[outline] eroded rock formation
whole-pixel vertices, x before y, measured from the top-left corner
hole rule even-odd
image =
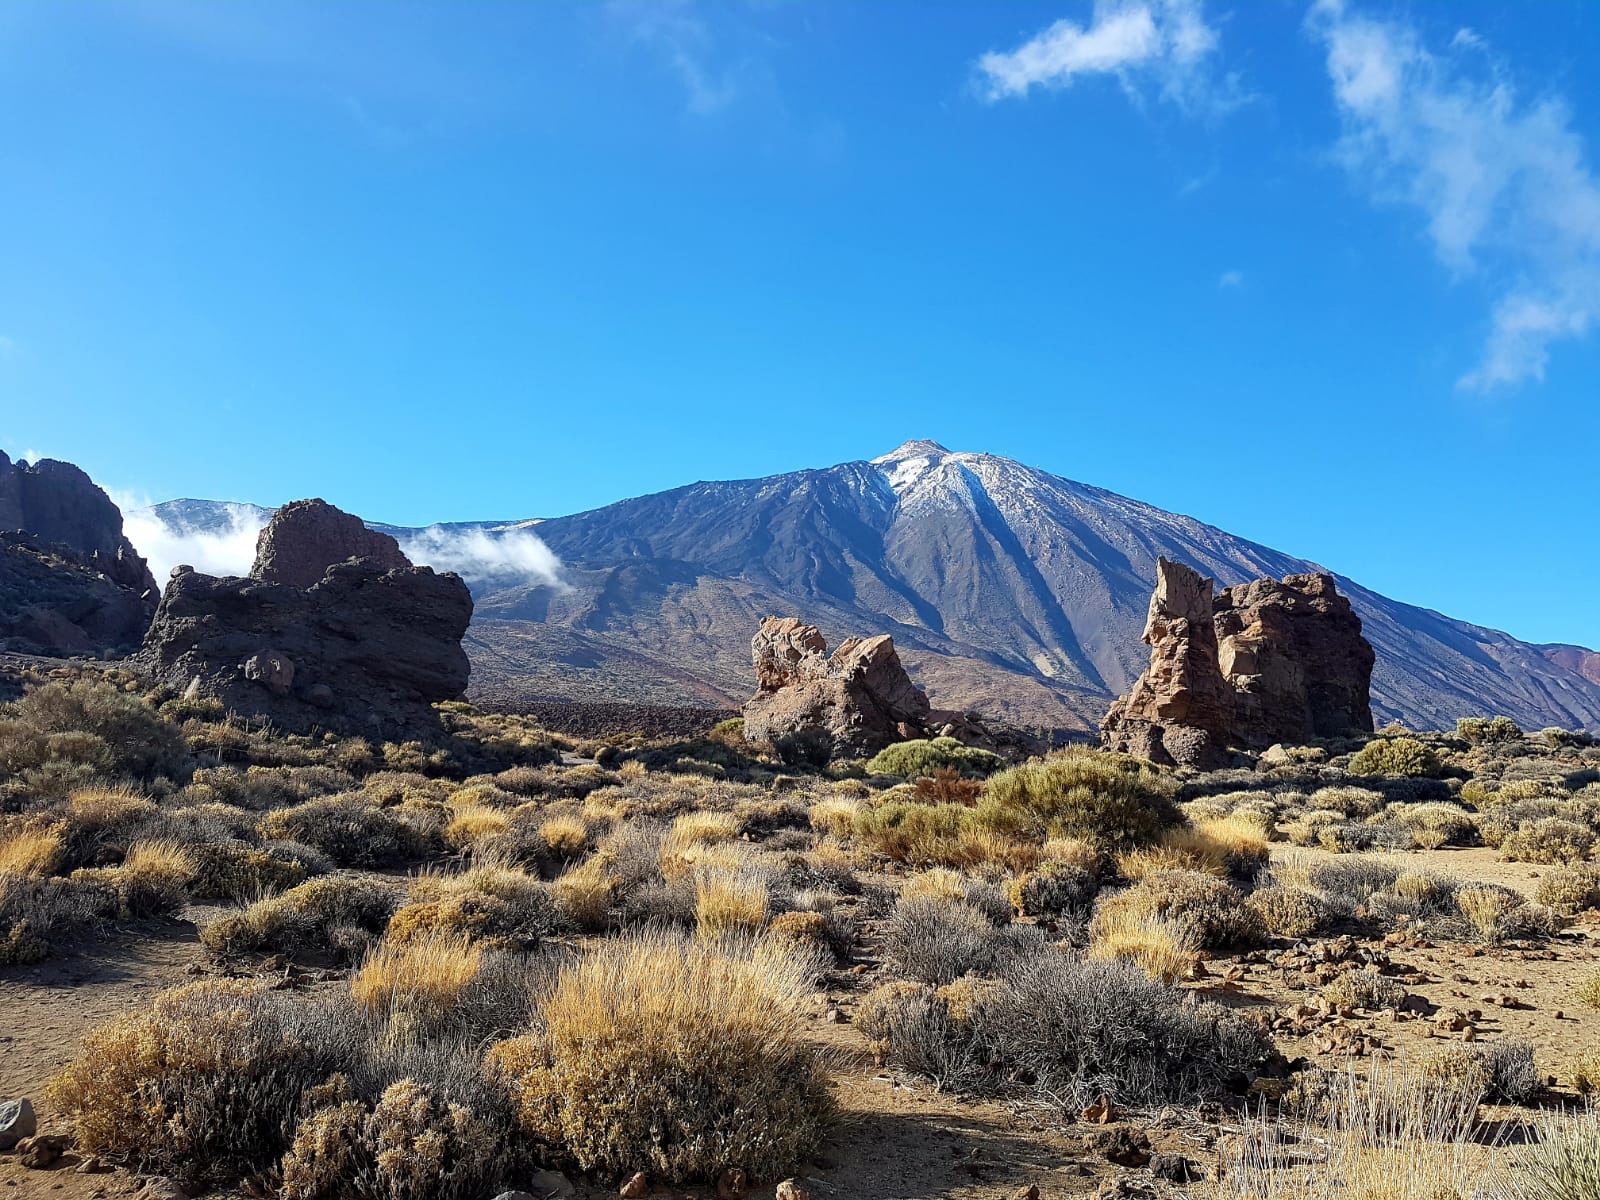
[[[1151,647],[1151,664],[1126,694],[1114,701],[1100,728],[1105,747],[1164,763],[1209,768],[1225,763],[1229,746],[1259,750],[1279,742],[1297,743],[1373,732],[1368,689],[1376,654],[1362,635],[1360,620],[1327,574],[1292,575],[1280,580],[1262,579],[1213,593],[1213,582],[1187,567],[1161,558],[1143,640]]]
[[[1220,668],[1214,622],[1213,580],[1163,557],[1158,559],[1157,578],[1142,638],[1151,648],[1151,663],[1127,694],[1114,701],[1101,727],[1106,746],[1156,762],[1203,766],[1215,765],[1225,757],[1232,712],[1231,689]]]
[[[846,639],[829,657],[825,641],[817,629],[794,618],[766,617],[752,641],[752,655],[759,691],[744,707],[745,737],[754,742],[773,741],[814,732],[830,737],[836,754],[871,754],[895,741],[925,736],[931,710],[926,695],[909,680],[890,636]]]
[[[137,660],[158,682],[187,694],[218,698],[228,709],[263,716],[287,731],[334,729],[390,740],[429,736],[439,729],[432,703],[461,697],[468,682],[469,664],[461,643],[472,613],[471,595],[460,576],[411,565],[392,538],[365,530],[358,519],[318,500],[285,505],[261,533],[251,577],[221,579],[176,567]]]
[[[0,451],[0,647],[52,656],[126,651],[139,644],[156,608],[157,586],[145,562],[124,535],[121,513],[103,490],[75,465],[46,459],[32,464],[14,463]]]

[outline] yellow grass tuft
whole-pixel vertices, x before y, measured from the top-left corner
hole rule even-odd
[[[399,1017],[429,1026],[444,1025],[466,991],[478,977],[482,966],[482,949],[463,935],[437,933],[400,943],[383,942],[369,954],[351,981],[351,996],[362,1008],[378,1016]]]
[[[618,880],[608,872],[608,864],[600,855],[596,855],[570,868],[551,885],[551,893],[558,910],[587,932],[596,932],[605,928]]]
[[[697,930],[701,936],[717,936],[731,931],[753,933],[760,930],[768,918],[768,892],[766,876],[757,871],[737,868],[715,867],[694,872]]]
[[[37,822],[19,823],[0,831],[0,873],[39,878],[53,874],[60,865],[64,851],[63,838],[64,828],[61,824],[47,825]]]
[[[452,814],[444,829],[444,837],[447,844],[456,849],[468,849],[486,839],[501,833],[509,827],[512,819],[506,810],[474,802],[467,802],[452,806]]]
[[[1092,941],[1088,953],[1090,958],[1133,962],[1154,979],[1170,984],[1186,976],[1198,961],[1198,953],[1191,934],[1174,922],[1126,908],[1105,909],[1096,917]]]
[[[585,822],[575,815],[563,814],[550,817],[539,828],[540,836],[555,857],[570,861],[579,858],[589,848],[589,831]]]

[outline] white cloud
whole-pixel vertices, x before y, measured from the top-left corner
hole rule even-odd
[[[1242,287],[1244,283],[1244,276],[1242,272],[1234,268],[1223,272],[1219,278],[1217,285],[1219,289],[1229,289]]]
[[[699,116],[717,112],[733,102],[739,93],[738,66],[720,70],[712,65],[714,47],[710,29],[687,0],[614,0],[607,6],[610,16],[632,40],[653,47],[684,88],[687,110]]]
[[[1583,336],[1600,321],[1600,182],[1589,167],[1566,106],[1555,96],[1524,103],[1478,33],[1459,30],[1443,54],[1428,50],[1416,28],[1400,20],[1362,16],[1336,0],[1325,0],[1313,9],[1307,25],[1326,47],[1327,66],[1344,128],[1338,155],[1351,174],[1378,201],[1409,206],[1421,212],[1437,258],[1459,279],[1480,278],[1495,296],[1481,362],[1459,380],[1463,387],[1486,390],[1543,378],[1551,344]]]
[[[980,86],[990,101],[1028,94],[1034,87],[1065,88],[1081,76],[1114,76],[1131,95],[1139,96],[1148,83],[1164,98],[1187,109],[1227,110],[1243,100],[1234,76],[1216,76],[1211,64],[1220,44],[1220,33],[1204,21],[1200,0],[1097,0],[1087,27],[1068,19],[1058,20],[1013,51],[982,54],[977,63]]]
[[[470,582],[489,585],[522,582],[565,589],[562,563],[540,538],[523,528],[490,531],[479,528],[451,530],[440,526],[432,526],[399,538],[401,548],[412,561],[442,571],[454,571]]]
[[[125,534],[149,564],[157,583],[163,587],[173,567],[184,563],[205,574],[217,576],[242,576],[248,574],[254,561],[257,536],[270,517],[270,513],[245,504],[222,505],[220,523],[204,530],[178,528],[162,520],[153,509],[132,502],[126,497],[113,494],[113,499],[123,511]]]

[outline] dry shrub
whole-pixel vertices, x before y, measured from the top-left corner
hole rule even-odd
[[[26,877],[41,878],[55,873],[64,861],[66,828],[65,823],[50,823],[36,819],[13,818],[0,825],[0,874]]]
[[[731,932],[756,933],[768,919],[769,879],[765,873],[752,867],[711,867],[694,871],[696,929],[702,937],[716,937]]]
[[[1164,984],[1171,984],[1186,976],[1199,960],[1194,931],[1172,921],[1127,908],[1101,909],[1092,923],[1089,957],[1094,960],[1126,963],[1137,967],[1149,977]]]
[[[106,853],[125,854],[130,840],[140,828],[157,815],[157,805],[130,789],[93,788],[76,791],[70,796],[67,813],[71,861],[81,865],[94,865]]]
[[[201,930],[201,944],[215,957],[252,952],[279,952],[329,956],[345,961],[356,961],[388,922],[397,905],[397,894],[386,881],[366,877],[333,876],[307,881],[277,896],[260,900],[236,915],[221,918]]]
[[[42,878],[0,871],[0,966],[38,962],[49,956],[52,948],[51,939],[66,936],[100,918],[114,914],[117,906],[116,896],[101,886],[83,881],[57,878]]]
[[[1544,936],[1553,931],[1553,916],[1543,907],[1529,904],[1521,894],[1513,889],[1489,883],[1471,883],[1457,887],[1454,898],[1458,911],[1467,920],[1478,939],[1493,945],[1509,939]]]
[[[1342,1008],[1373,1010],[1398,1009],[1406,1000],[1408,993],[1397,981],[1370,969],[1348,971],[1328,983],[1320,991],[1322,998]]]
[[[622,1177],[639,1170],[668,1183],[711,1180],[723,1169],[739,1167],[757,1181],[786,1175],[815,1150],[834,1113],[824,1067],[805,1035],[805,1001],[811,985],[800,959],[745,941],[694,941],[652,932],[604,943],[564,970],[540,1009],[534,1032],[493,1047],[489,1065],[508,1088],[526,1134],[562,1148],[581,1168]]]
[[[1600,1112],[1592,1108],[1571,1114],[1547,1114],[1540,1119],[1500,1181],[1498,1200],[1591,1200],[1600,1194]]]
[[[618,878],[608,870],[608,861],[598,853],[571,867],[551,884],[551,893],[558,911],[583,931],[596,932],[606,928],[612,903],[618,889]]]
[[[169,841],[137,843],[130,848],[122,864],[114,868],[86,868],[73,872],[73,879],[106,887],[116,895],[119,913],[134,917],[169,915],[180,911],[187,902],[187,886],[197,873],[195,863],[185,848]]]
[[[351,982],[351,996],[367,1012],[429,1029],[445,1026],[464,994],[478,977],[482,967],[483,950],[463,934],[433,933],[397,942],[385,941],[367,955]]]
[[[924,895],[901,898],[884,929],[883,951],[886,962],[894,972],[938,987],[969,973],[993,973],[1009,957],[1038,947],[1043,940],[1035,927],[998,927],[982,912],[963,900]]]
[[[1566,917],[1600,907],[1600,867],[1592,865],[1562,867],[1546,872],[1539,881],[1536,896],[1539,903]]]
[[[1586,859],[1595,845],[1595,836],[1586,826],[1557,817],[1548,817],[1520,827],[1505,836],[1500,843],[1501,859],[1534,863],[1573,863]]]
[[[1589,1007],[1600,1009],[1600,970],[1596,970],[1587,977],[1580,985],[1576,994],[1579,1001]]]
[[[733,841],[739,835],[738,819],[731,812],[698,811],[683,814],[676,818],[660,847],[660,872],[668,879],[688,873],[693,867],[708,860],[706,849]]]
[[[1188,827],[1172,830],[1163,835],[1160,844],[1163,849],[1175,852],[1190,864],[1189,869],[1201,869],[1209,873],[1224,874],[1240,879],[1250,879],[1268,860],[1270,855],[1267,837],[1259,822],[1237,816],[1201,820]]]
[[[575,815],[564,814],[551,817],[539,826],[539,834],[552,855],[558,860],[570,862],[579,858],[589,849],[590,841],[589,829],[585,821]]]
[[[50,1108],[70,1123],[80,1152],[125,1158],[141,1171],[220,1181],[268,1165],[282,1153],[300,1090],[327,1071],[327,1055],[296,1019],[297,999],[254,982],[206,981],[161,994],[148,1010],[125,1014],[87,1034],[79,1056],[50,1082],[46,1095]]]
[[[445,845],[457,850],[470,849],[491,838],[504,833],[513,821],[509,810],[476,803],[452,803],[450,817],[443,830]]]
[[[258,826],[264,839],[297,841],[314,847],[342,866],[381,866],[420,857],[428,848],[416,829],[390,810],[377,807],[361,792],[310,801],[264,815]]]
[[[1262,931],[1258,920],[1237,890],[1221,880],[1193,871],[1165,871],[1154,873],[1130,887],[1103,900],[1090,927],[1091,936],[1108,921],[1126,914],[1137,920],[1149,918],[1173,924],[1185,931],[1189,942],[1199,948],[1220,948],[1257,941]]]
[[[1009,879],[1005,885],[1005,895],[1017,913],[1024,916],[1051,917],[1067,914],[1086,914],[1099,890],[1099,878],[1094,870],[1069,862],[1045,860],[1037,869]]]
[[[517,868],[493,863],[477,865],[458,873],[424,873],[413,880],[407,902],[390,918],[387,935],[391,940],[408,941],[444,935],[463,937],[480,947],[508,950],[532,950],[564,924],[549,890],[540,880]]]
[[[858,798],[834,795],[824,797],[813,804],[808,811],[808,820],[811,828],[819,833],[835,837],[846,837],[853,831],[855,817],[862,807],[862,802]]]
[[[190,886],[190,895],[197,899],[220,899],[246,901],[286,890],[314,875],[324,874],[331,869],[331,862],[317,850],[299,843],[271,842],[257,846],[235,838],[222,841],[197,843],[186,846],[187,854],[194,864],[195,874]]]
[[[1382,793],[1371,789],[1348,786],[1332,786],[1316,789],[1306,801],[1311,812],[1326,812],[1345,817],[1369,817],[1380,811],[1384,806],[1385,801]]]
[[[1414,738],[1400,736],[1373,740],[1351,758],[1348,768],[1352,774],[1371,776],[1436,777],[1442,769],[1442,764],[1437,755],[1430,747]]]
[[[1270,886],[1254,890],[1245,902],[1257,916],[1266,932],[1273,936],[1299,939],[1311,936],[1327,928],[1334,917],[1329,907],[1316,893],[1297,888]]]
[[[916,874],[907,879],[900,893],[901,900],[927,898],[942,902],[964,902],[980,912],[994,925],[1006,924],[1011,918],[1012,907],[1000,888],[984,880],[968,877],[954,870],[940,867]]]

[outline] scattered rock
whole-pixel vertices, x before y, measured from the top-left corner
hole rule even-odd
[[[138,1200],[191,1200],[189,1190],[176,1180],[168,1177],[157,1177],[147,1181],[138,1195]]]
[[[1086,1136],[1085,1145],[1091,1152],[1115,1164],[1128,1167],[1143,1167],[1151,1160],[1149,1137],[1142,1131],[1130,1131],[1126,1126],[1092,1132]]]
[[[1106,1095],[1102,1093],[1094,1102],[1084,1108],[1080,1115],[1080,1119],[1086,1123],[1097,1124],[1109,1124],[1117,1118],[1117,1112]]]
[[[135,662],[158,683],[185,694],[217,698],[230,710],[267,718],[283,730],[303,733],[329,729],[389,740],[430,739],[440,733],[434,703],[462,696],[471,670],[461,642],[472,614],[472,596],[459,576],[409,564],[392,538],[365,530],[358,519],[318,501],[302,501],[281,508],[260,536],[255,576],[223,579],[180,569],[174,572]]]
[[[34,1169],[44,1169],[54,1164],[74,1144],[71,1135],[36,1134],[22,1139],[16,1143],[15,1150],[22,1166]]]
[[[11,1151],[23,1139],[32,1137],[37,1131],[37,1117],[29,1099],[23,1098],[0,1102],[0,1151]]]
[[[811,1200],[810,1192],[804,1187],[798,1179],[789,1178],[780,1182],[775,1189],[774,1200]]]
[[[1149,1169],[1154,1177],[1175,1183],[1187,1183],[1197,1181],[1202,1176],[1197,1166],[1181,1154],[1156,1153],[1150,1158]]]
[[[627,1200],[635,1200],[635,1198],[646,1196],[650,1189],[649,1177],[643,1172],[638,1172],[625,1181],[619,1190],[619,1195]]]

